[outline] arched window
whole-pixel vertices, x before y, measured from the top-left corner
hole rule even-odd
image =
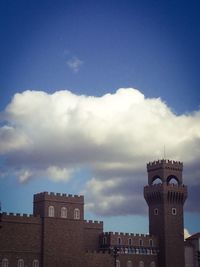
[[[179,181],[177,177],[173,176],[169,176],[167,179],[167,184],[176,185],[180,184],[179,183]]]
[[[120,267],[120,261],[118,260],[116,260],[116,267]]]
[[[132,267],[132,261],[129,260],[127,263],[127,267]]]
[[[144,267],[144,262],[142,261],[139,262],[139,267]]]
[[[176,215],[177,213],[176,208],[172,208],[172,215]]]
[[[53,206],[49,206],[48,211],[49,218],[50,217],[54,217],[55,216],[54,207]]]
[[[121,245],[122,244],[121,239],[122,238],[118,237],[118,245]]]
[[[159,177],[154,177],[154,179],[152,181],[152,185],[161,184],[162,182],[161,178]]]
[[[9,266],[8,263],[9,265],[8,259],[4,258],[2,261],[2,267],[8,267]]]
[[[158,215],[158,209],[156,207],[154,210],[154,215]]]
[[[66,207],[62,207],[61,210],[61,218],[67,218],[67,208]]]
[[[151,238],[149,241],[149,246],[152,247],[153,245],[153,240]]]
[[[143,240],[141,239],[139,239],[139,246],[143,246]]]
[[[151,262],[151,267],[155,267],[156,266],[154,261]]]
[[[18,261],[18,265],[16,266],[20,267],[24,267],[24,260],[23,259],[19,259]]]
[[[79,220],[80,218],[80,211],[77,207],[75,210],[74,208],[74,219]]]
[[[131,246],[132,244],[132,239],[130,237],[128,240],[128,245]]]
[[[33,265],[31,266],[35,267],[39,267],[39,261],[38,260],[34,260],[33,263]]]

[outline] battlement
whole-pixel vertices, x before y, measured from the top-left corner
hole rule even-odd
[[[110,236],[125,237],[131,237],[140,238],[138,237],[145,238],[154,238],[154,236],[147,234],[141,234],[135,233],[137,234],[132,233],[116,232],[105,232],[104,231],[103,236]]]
[[[179,161],[167,160],[163,159],[161,160],[150,162],[147,164],[147,171],[149,171],[157,169],[170,169],[180,171],[184,170],[183,169],[183,163]]]
[[[93,225],[97,225],[100,226],[98,225],[102,226],[103,225],[103,221],[98,221],[88,220],[84,220],[84,222],[86,225],[86,226],[90,225],[89,226]]]
[[[24,214],[19,213],[15,213],[11,212],[7,213],[8,212],[4,212],[0,213],[2,216],[7,216],[22,217],[26,217],[24,218],[31,217],[41,217],[38,215],[34,216],[33,214],[29,214],[23,213]]]
[[[0,213],[1,220],[4,221],[4,220],[7,221],[14,221],[30,223],[36,223],[40,221],[40,217],[39,215],[35,216],[31,214],[27,214],[13,213],[1,212],[3,213]]]
[[[76,195],[68,194],[62,193],[64,194],[58,193],[50,192],[42,192],[34,195],[34,202],[39,201],[45,201],[43,200],[52,201],[56,201],[61,202],[59,201],[66,202],[71,202],[80,203],[84,203],[84,196],[82,195]]]

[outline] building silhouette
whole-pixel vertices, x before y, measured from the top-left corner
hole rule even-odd
[[[148,185],[144,187],[144,196],[149,207],[149,235],[141,234],[106,232],[103,231],[103,222],[84,220],[84,197],[82,196],[43,192],[34,195],[33,206],[33,215],[8,213],[0,212],[0,266],[5,267],[104,267],[116,266],[117,267],[185,267],[184,261],[183,206],[187,196],[187,187],[182,184],[182,175],[183,163],[166,160],[161,160],[147,164],[148,178]]]

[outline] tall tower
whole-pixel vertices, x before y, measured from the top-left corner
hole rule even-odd
[[[187,196],[187,187],[182,184],[182,176],[183,164],[180,162],[165,160],[160,160],[158,161],[147,163],[148,179],[148,185],[144,187],[144,196],[149,208],[149,233],[158,236],[160,249],[159,256],[159,267],[185,267],[184,258],[184,236],[183,213],[183,206]]]

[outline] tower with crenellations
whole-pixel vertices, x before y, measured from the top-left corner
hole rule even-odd
[[[148,180],[148,185],[144,187],[144,196],[149,208],[149,233],[158,237],[159,241],[159,259],[158,257],[159,266],[166,267],[185,267],[184,258],[184,233],[183,210],[184,203],[187,197],[187,187],[183,184],[182,177],[183,164],[181,162],[166,160],[159,160],[147,164]]]

